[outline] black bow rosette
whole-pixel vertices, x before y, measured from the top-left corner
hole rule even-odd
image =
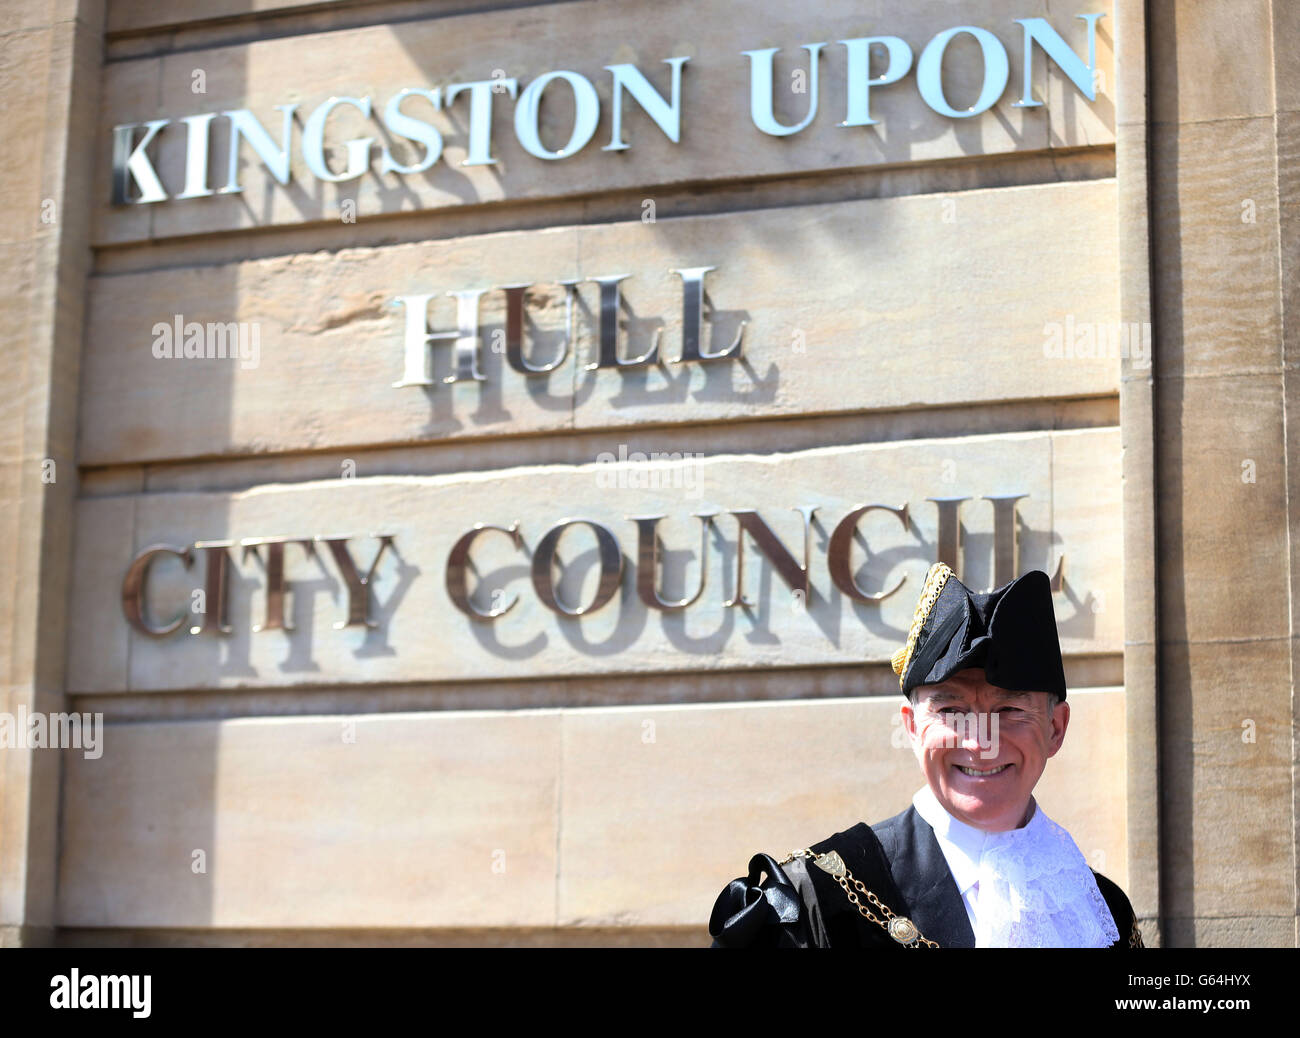
[[[799,921],[801,909],[801,901],[795,888],[777,862],[768,855],[759,853],[750,859],[747,876],[732,880],[716,900],[709,922],[709,931],[714,940],[714,947],[803,946],[793,932]],[[765,872],[767,878],[760,883],[760,878]]]

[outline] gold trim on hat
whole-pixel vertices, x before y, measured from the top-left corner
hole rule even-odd
[[[906,645],[891,656],[890,662],[895,673],[899,675],[900,692],[902,690],[906,672],[914,651],[918,637],[930,612],[938,598],[949,577],[955,576],[953,570],[943,562],[936,562],[928,571],[922,591],[908,635]]]

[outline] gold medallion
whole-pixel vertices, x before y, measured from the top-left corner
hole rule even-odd
[[[915,924],[907,917],[895,916],[889,920],[888,929],[890,936],[900,944],[908,945],[916,941],[919,931]]]

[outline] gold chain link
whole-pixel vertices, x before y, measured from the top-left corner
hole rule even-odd
[[[888,923],[877,918],[861,903],[856,895],[849,888],[848,880],[877,908],[881,910],[890,922],[898,918],[892,910],[877,898],[874,894],[846,870],[845,876],[835,877],[837,881],[846,892],[850,900],[864,916],[889,931],[890,927]],[[923,945],[935,948],[940,947],[937,943],[925,938],[917,928],[915,937],[912,941],[906,942],[906,946],[915,948]],[[916,925],[907,920],[914,930]]]
[[[845,891],[849,900],[864,917],[886,930],[894,940],[907,947],[916,948],[923,945],[934,948],[940,947],[937,943],[924,937],[912,921],[903,917],[899,917],[859,880],[850,873],[845,865],[844,874],[832,876]],[[866,897],[868,901],[882,912],[886,918],[882,920],[875,915],[862,903],[857,894],[849,886],[849,881]],[[908,931],[909,930],[916,935],[906,940],[896,936],[890,924],[899,919]],[[796,857],[814,859],[818,857],[813,851],[806,849],[792,852],[779,864],[786,865]]]

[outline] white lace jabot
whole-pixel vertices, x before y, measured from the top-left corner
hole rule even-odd
[[[1082,853],[1066,830],[1048,818],[1036,801],[1031,820],[1021,829],[987,834],[950,816],[927,785],[912,798],[915,808],[932,827],[963,895],[976,882],[975,927],[976,947],[1108,947],[1120,938],[1114,920]]]

